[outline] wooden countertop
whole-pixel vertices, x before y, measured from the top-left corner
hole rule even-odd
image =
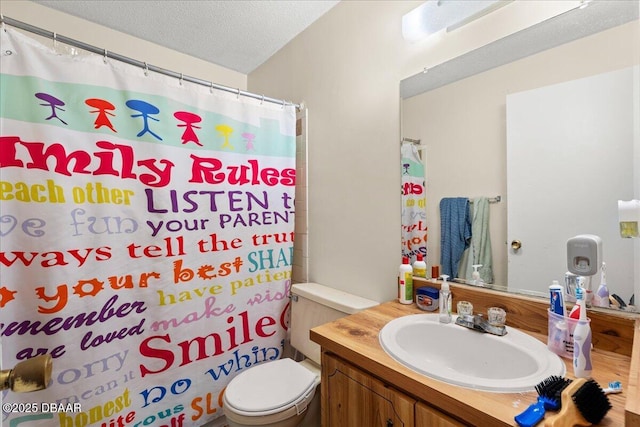
[[[421,375],[398,363],[385,353],[379,343],[378,333],[385,324],[400,316],[428,313],[417,308],[416,304],[404,305],[392,301],[312,329],[310,338],[322,347],[324,351],[333,353],[397,389],[428,403],[451,416],[473,426],[517,426],[513,418],[537,400],[536,391],[520,393],[495,393],[472,390],[452,385]],[[625,405],[627,397],[638,398],[638,366],[640,362],[640,345],[637,338],[640,334],[640,325],[636,322],[634,350],[634,362],[632,367],[630,356],[596,348],[592,351],[593,377],[604,388],[612,381],[621,381],[624,393],[608,395],[613,407],[599,425],[616,427],[625,426]],[[633,412],[640,407],[640,401],[627,406],[627,426],[640,426],[635,421],[640,420],[640,415]],[[528,331],[524,331],[537,338],[546,343],[546,335]],[[573,378],[570,359],[564,359],[567,365],[567,378]],[[459,351],[458,347],[450,351]]]

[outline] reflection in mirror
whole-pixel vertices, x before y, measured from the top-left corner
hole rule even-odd
[[[425,146],[427,184],[428,266],[440,264],[440,199],[462,197],[470,198],[502,196],[502,202],[489,205],[489,226],[493,260],[494,288],[546,297],[552,279],[564,284],[567,267],[566,241],[577,234],[603,234],[603,260],[607,265],[607,284],[611,293],[617,293],[626,304],[634,294],[640,296],[640,239],[621,239],[618,229],[617,200],[640,199],[640,51],[639,2],[595,1],[586,9],[577,9],[500,40],[421,74],[407,78],[401,84],[403,137],[420,139]],[[629,89],[622,89],[621,111],[612,115],[623,120],[622,129],[614,131],[594,128],[586,132],[586,126],[613,109],[600,105],[591,113],[573,114],[563,117],[559,101],[567,98],[554,92],[582,83],[591,88],[593,82],[614,74],[622,74]],[[537,154],[550,147],[557,148],[572,136],[574,146],[564,149],[569,153],[558,166],[548,167],[550,158],[560,158],[557,153],[547,153],[543,160],[520,159],[521,165],[511,169],[511,145],[515,134],[525,137],[525,143]],[[569,192],[581,183],[592,188],[594,179],[607,199],[597,200],[595,192],[587,188],[578,205],[575,194],[559,194],[561,186],[569,185]],[[528,258],[525,270],[516,273],[514,263],[537,252],[551,255],[553,261]],[[512,175],[529,178],[526,194],[512,195],[519,184],[510,182]],[[541,108],[531,103],[540,94],[549,95],[551,104]],[[567,133],[552,143],[550,138],[556,136],[532,131],[560,129]],[[527,99],[522,111],[509,110],[526,95]],[[513,234],[511,227],[518,222],[528,235]],[[539,183],[543,178],[552,186],[539,195]],[[604,168],[604,157],[615,158],[619,164]],[[599,273],[592,278],[592,288],[596,290],[601,280]],[[561,175],[574,178],[573,184],[560,184]],[[560,229],[562,219],[579,227]],[[527,202],[522,208],[511,205],[519,198]],[[588,160],[575,154],[591,154],[598,156]],[[539,122],[543,116],[556,122]],[[604,217],[602,225],[595,222],[598,216]],[[520,122],[509,121],[520,113]],[[515,253],[516,240],[522,247]],[[460,79],[451,82],[449,75]],[[525,217],[517,210],[524,209]],[[630,145],[620,148],[625,141]],[[610,103],[601,99],[597,103]]]
[[[606,285],[627,302],[633,293],[635,246],[638,239],[621,238],[618,217],[618,200],[634,199],[633,81],[639,70],[637,66],[630,67],[513,94],[507,95],[507,178],[508,238],[522,241],[521,250],[508,250],[508,283],[517,283],[525,289],[534,290],[551,281],[560,279],[568,267],[567,246],[553,244],[586,233],[598,236],[602,242],[602,259],[592,261],[595,268],[606,262]],[[601,281],[600,272],[591,271],[585,284],[588,302],[597,290]],[[568,287],[570,300],[575,299],[574,287]]]

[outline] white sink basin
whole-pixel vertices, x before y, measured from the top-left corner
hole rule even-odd
[[[468,329],[455,324],[455,314],[450,324],[442,324],[438,322],[438,314],[420,314],[401,317],[393,320],[383,327],[379,335],[381,345],[387,354],[403,365],[423,375],[452,384],[473,389],[505,393],[534,390],[535,385],[552,375],[564,376],[565,372],[565,364],[559,356],[548,350],[544,343],[518,330],[507,327],[508,333],[504,336],[497,336]]]

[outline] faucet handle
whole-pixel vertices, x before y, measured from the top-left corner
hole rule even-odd
[[[506,314],[505,310],[499,307],[489,307],[487,312],[488,316],[488,321],[491,326],[501,327],[505,325],[506,321]]]
[[[467,301],[459,301],[457,304],[457,313],[459,316],[472,315],[473,313],[473,306],[471,302]]]

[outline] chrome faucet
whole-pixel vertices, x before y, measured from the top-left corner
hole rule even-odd
[[[489,333],[494,335],[503,336],[507,334],[506,328],[504,325],[500,326],[491,325],[487,319],[481,314],[471,315],[467,314],[465,315],[459,315],[456,319],[455,323],[458,325],[481,332],[485,333]]]

